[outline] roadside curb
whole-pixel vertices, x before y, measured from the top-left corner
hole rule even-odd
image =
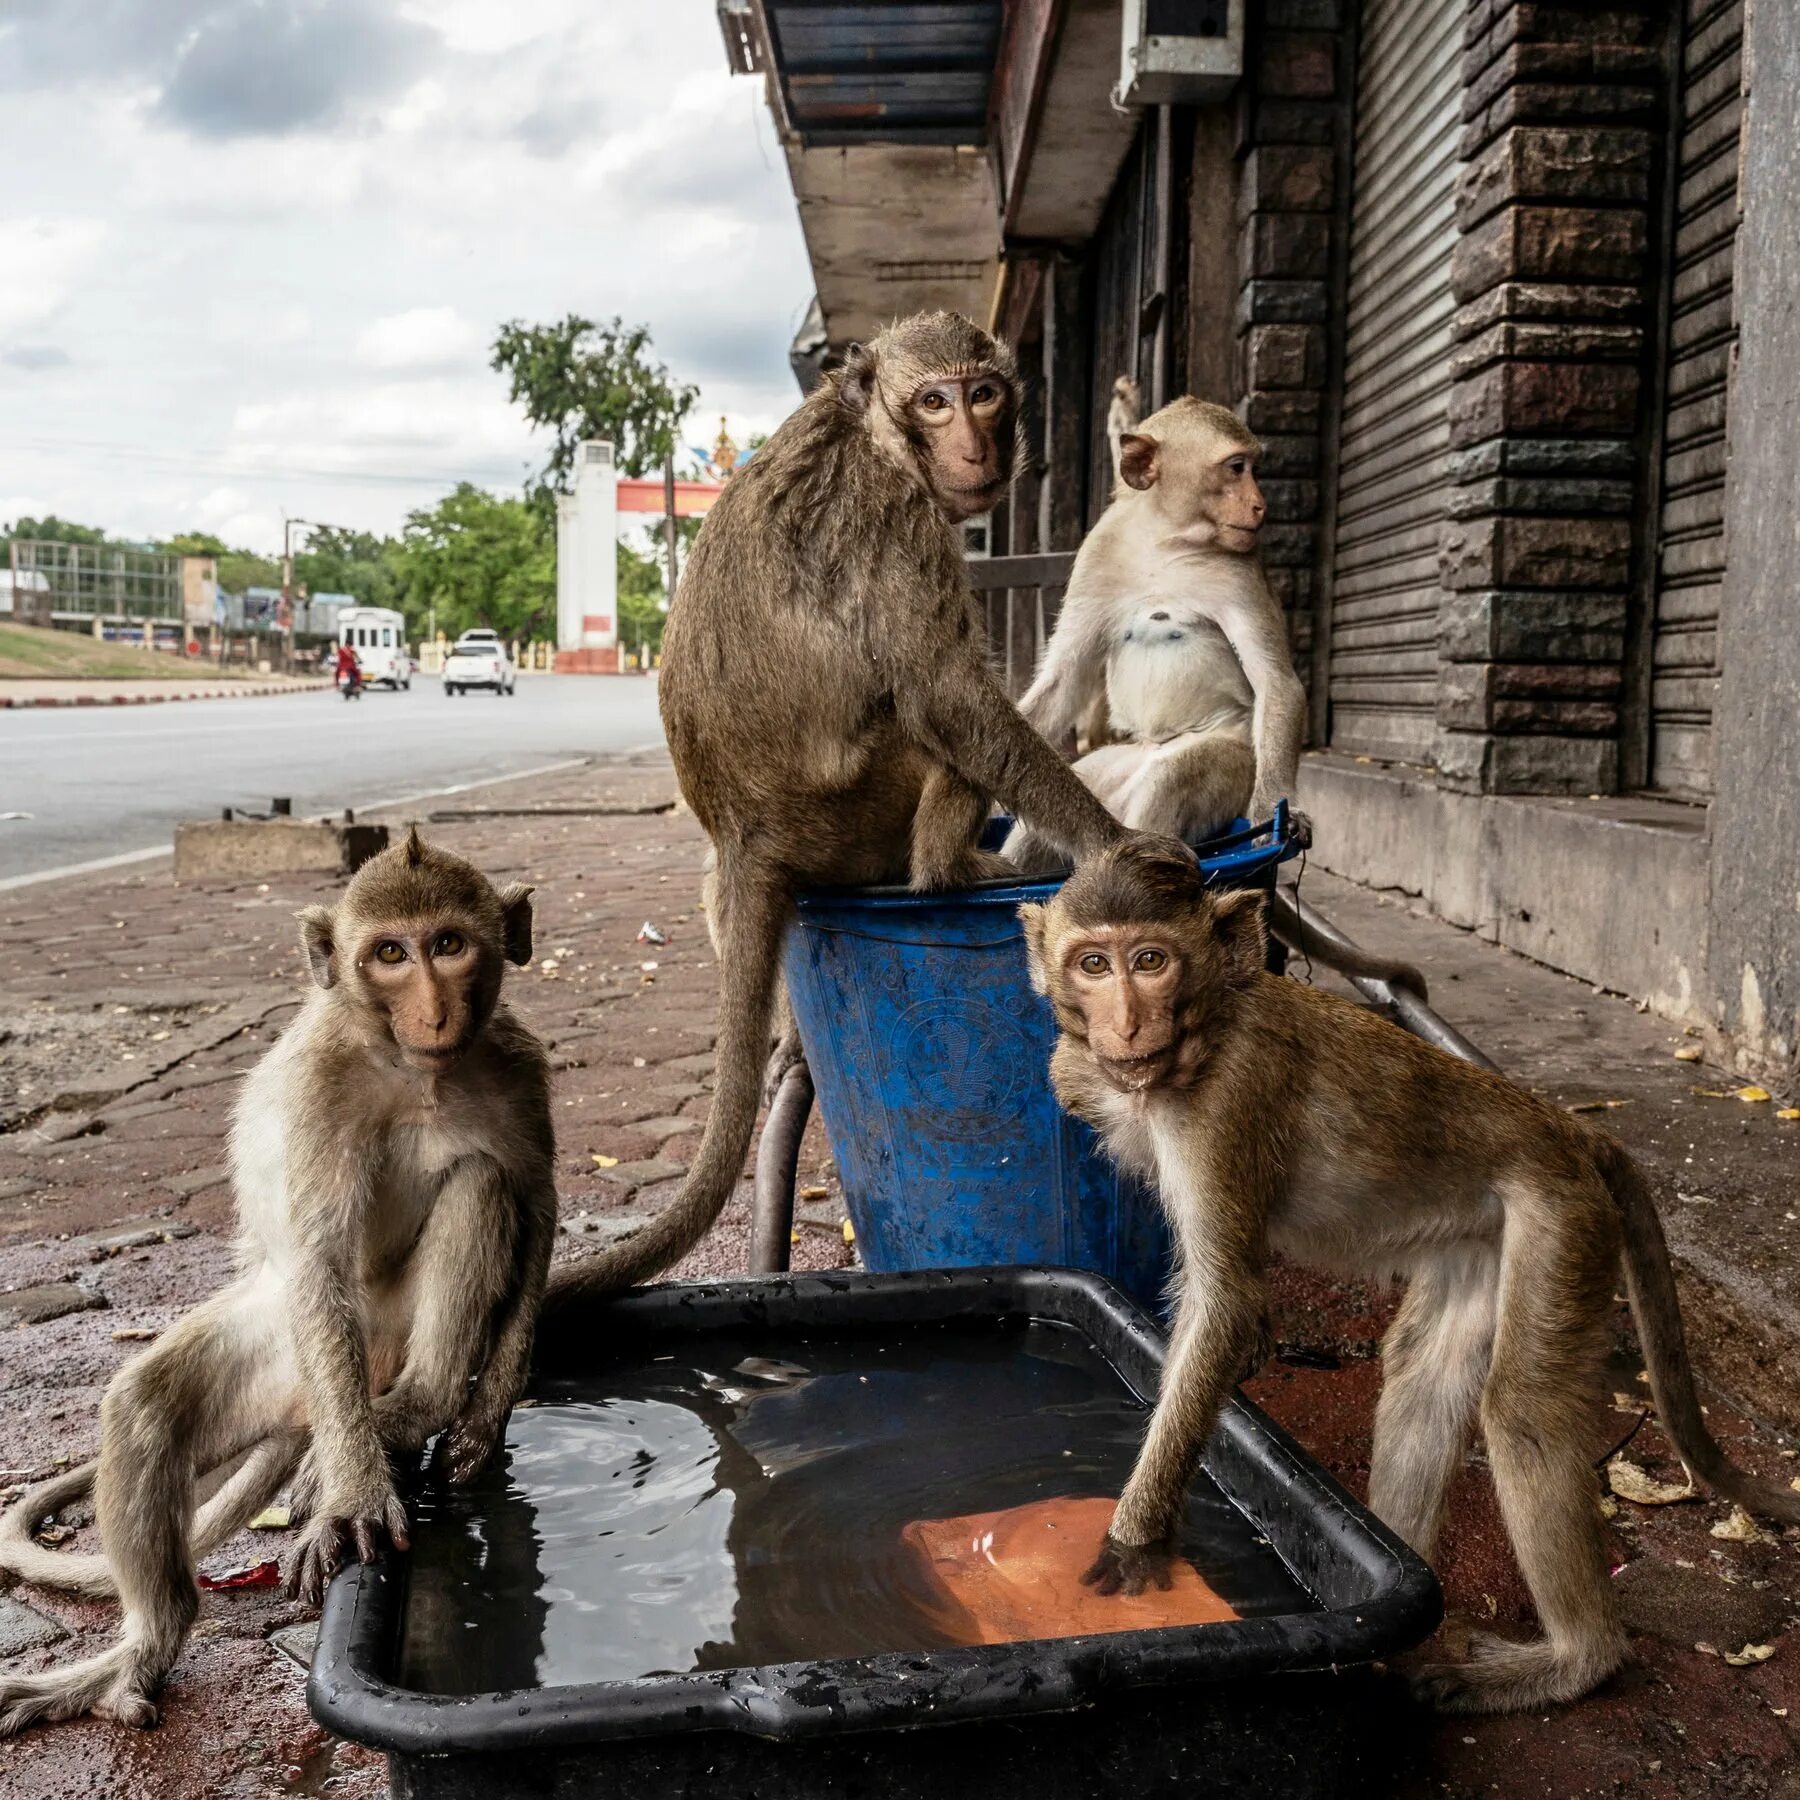
[[[127,693],[50,696],[0,696],[0,709],[55,707],[87,707],[267,697],[324,690],[333,685],[324,681],[249,686],[224,692],[197,692],[170,694],[135,694]]]

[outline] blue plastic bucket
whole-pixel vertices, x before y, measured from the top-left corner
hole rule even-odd
[[[876,888],[808,892],[800,897],[784,958],[789,989],[865,1267],[875,1271],[1046,1263],[1095,1270],[1148,1306],[1160,1306],[1170,1267],[1169,1235],[1155,1198],[1103,1156],[1092,1129],[1061,1112],[1049,1085],[1048,1064],[1056,1033],[1051,1008],[1030,988],[1017,906],[1054,895],[1062,877],[1024,882],[995,881],[939,896]],[[1277,863],[1296,852],[1283,803],[1270,823],[1242,828],[1201,848],[1201,870],[1209,886],[1270,886]]]

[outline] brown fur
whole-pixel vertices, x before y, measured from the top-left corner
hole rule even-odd
[[[1198,1456],[1266,1313],[1266,1264],[1271,1249],[1312,1264],[1409,1281],[1384,1349],[1386,1378],[1376,1420],[1370,1506],[1423,1555],[1430,1555],[1449,1485],[1479,1414],[1505,1522],[1546,1634],[1526,1645],[1483,1639],[1470,1662],[1425,1670],[1422,1689],[1447,1710],[1510,1710],[1575,1699],[1616,1669],[1627,1654],[1606,1571],[1585,1434],[1608,1340],[1612,1293],[1622,1261],[1660,1419],[1690,1467],[1723,1495],[1781,1520],[1800,1521],[1800,1497],[1754,1480],[1730,1463],[1707,1431],[1697,1403],[1663,1233],[1642,1177],[1618,1143],[1494,1074],[1441,1052],[1358,1006],[1266,973],[1257,895],[1205,896],[1179,858],[1140,841],[1086,863],[1047,907],[1024,909],[1034,979],[1050,994],[1062,1032],[1051,1071],[1062,1104],[1100,1128],[1113,1154],[1155,1182],[1177,1237],[1183,1284],[1160,1396],[1143,1451],[1090,1578],[1104,1587],[1140,1585],[1160,1572]]]
[[[315,986],[295,1021],[247,1079],[233,1119],[232,1160],[241,1233],[239,1279],[185,1316],[113,1379],[103,1400],[99,1463],[27,1492],[0,1527],[0,1566],[49,1585],[120,1595],[125,1611],[119,1643],[101,1654],[43,1674],[0,1679],[0,1735],[85,1711],[144,1726],[197,1612],[193,1555],[237,1529],[297,1470],[296,1502],[311,1515],[289,1583],[312,1601],[347,1551],[371,1559],[384,1535],[404,1545],[406,1527],[388,1456],[415,1453],[439,1431],[438,1465],[451,1481],[467,1480],[488,1460],[522,1384],[556,1224],[547,1062],[539,1042],[498,1003],[504,959],[530,959],[529,888],[495,889],[466,862],[425,846],[415,834],[359,871],[336,909],[308,908],[300,923]],[[28,1543],[31,1525],[93,1482],[106,1558],[57,1558]],[[218,1490],[195,1524],[194,1501],[210,1483]],[[383,943],[404,953],[384,963]]]
[[[964,563],[956,488],[967,470],[1011,472],[1018,399],[1011,352],[964,319],[942,312],[908,319],[886,330],[814,391],[725,489],[698,537],[667,624],[659,702],[681,789],[714,846],[712,927],[721,970],[717,1089],[697,1159],[680,1197],[632,1239],[556,1275],[551,1300],[609,1291],[653,1274],[678,1258],[708,1229],[739,1177],[756,1117],[784,934],[798,887],[909,880],[920,889],[951,887],[1010,868],[972,843],[994,794],[1070,852],[1096,849],[1122,831],[1011,706],[990,675]],[[924,390],[958,382],[970,425],[992,438],[979,456],[961,421],[934,436],[915,405]],[[984,418],[976,401],[984,381],[1004,387],[1004,405]]]
[[[1020,710],[1054,744],[1088,720],[1103,698],[1109,736],[1077,761],[1075,771],[1119,819],[1136,830],[1199,840],[1222,831],[1241,813],[1264,819],[1280,797],[1292,801],[1305,722],[1305,695],[1293,672],[1284,618],[1255,553],[1266,506],[1254,472],[1262,446],[1229,409],[1185,395],[1139,423],[1133,386],[1120,378],[1109,415],[1117,475],[1112,503],[1080,549],[1056,628]],[[1004,847],[1008,859],[1032,874],[1058,867],[1057,846],[1022,826]]]

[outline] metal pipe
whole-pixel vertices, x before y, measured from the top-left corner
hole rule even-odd
[[[801,1144],[814,1100],[814,1084],[807,1064],[802,1059],[787,1070],[772,1101],[759,1143],[753,1190],[750,1271],[753,1275],[783,1274],[789,1267],[793,1226],[796,1174]]]
[[[1295,894],[1290,897],[1277,891],[1271,895],[1268,917],[1271,931],[1279,940],[1339,973],[1375,1006],[1386,1011],[1398,1024],[1443,1051],[1499,1074],[1498,1066],[1406,986],[1370,973],[1350,971],[1330,953],[1333,946],[1352,953],[1365,969],[1378,961]],[[1305,926],[1312,941],[1302,945],[1295,921]],[[1396,975],[1405,965],[1393,964]]]

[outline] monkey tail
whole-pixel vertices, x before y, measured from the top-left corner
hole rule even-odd
[[[58,1552],[36,1542],[31,1532],[37,1522],[91,1493],[98,1467],[96,1458],[33,1486],[0,1518],[0,1572],[45,1588],[96,1598],[112,1598],[116,1590],[109,1563],[103,1554]]]
[[[1430,1003],[1426,976],[1413,964],[1381,957],[1347,941],[1329,939],[1320,934],[1278,890],[1270,895],[1268,915],[1271,930],[1287,945],[1345,975],[1386,982],[1390,987],[1410,991],[1423,1003]]]
[[[695,1162],[678,1197],[644,1227],[613,1249],[552,1269],[544,1302],[547,1313],[556,1313],[568,1304],[613,1292],[654,1276],[692,1250],[715,1221],[740,1178],[760,1107],[782,942],[791,906],[787,893],[763,878],[747,877],[726,865],[713,891],[730,899],[720,920],[718,959],[721,978],[717,1056],[718,1081]]]
[[[1623,1148],[1609,1138],[1600,1137],[1597,1161],[1622,1218],[1625,1265],[1629,1294],[1646,1362],[1658,1418],[1689,1470],[1720,1495],[1758,1513],[1783,1522],[1800,1523],[1800,1495],[1751,1476],[1731,1462],[1705,1425],[1693,1379],[1667,1242],[1655,1205],[1641,1172]]]
[[[61,1552],[38,1543],[31,1534],[36,1522],[91,1493],[100,1462],[95,1458],[28,1489],[0,1519],[0,1573],[51,1590],[93,1598],[115,1598],[118,1589],[110,1561],[104,1553]],[[263,1441],[199,1511],[189,1543],[193,1555],[198,1558],[215,1550],[270,1502],[294,1468],[301,1447],[294,1434],[284,1433]]]

